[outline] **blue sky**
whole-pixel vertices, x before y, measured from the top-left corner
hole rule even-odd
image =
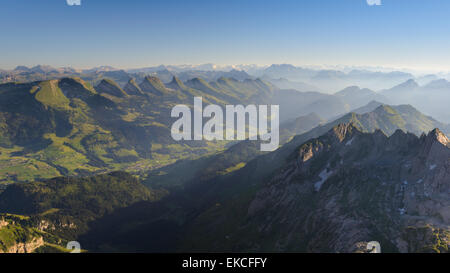
[[[49,64],[55,66],[70,66],[82,68],[103,65],[110,65],[121,68],[129,68],[165,64],[198,64],[205,63],[228,64],[257,64],[290,63],[298,65],[365,65],[450,70],[450,0],[382,0],[381,6],[369,6],[365,0],[143,0],[82,0],[81,6],[68,6],[65,0],[1,0],[0,12],[1,36],[0,43],[1,60],[0,68],[12,68],[19,65]]]

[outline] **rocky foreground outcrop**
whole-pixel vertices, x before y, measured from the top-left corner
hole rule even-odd
[[[15,244],[11,246],[5,251],[2,251],[0,248],[0,253],[32,253],[37,249],[40,247],[44,246],[44,241],[42,237],[37,237],[28,242],[20,242]]]
[[[0,216],[0,253],[31,253],[40,247],[44,245],[44,237],[35,230],[27,225],[23,225],[23,222],[26,222],[25,217],[16,216],[10,215]]]

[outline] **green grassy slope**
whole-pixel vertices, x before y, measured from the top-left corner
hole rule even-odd
[[[155,77],[147,77],[140,86],[131,80],[127,89],[132,91],[129,95],[114,81],[107,79],[101,80],[94,89],[91,84],[78,78],[72,78],[26,83],[12,83],[0,85],[0,184],[49,178],[60,175],[86,175],[116,170],[126,170],[138,174],[173,163],[178,159],[193,158],[222,151],[228,142],[175,142],[170,135],[170,128],[175,119],[170,117],[171,108],[178,104],[186,104],[192,106],[194,96],[202,96],[205,103],[228,104],[236,102],[235,97],[239,97],[240,102],[246,104],[253,102],[247,98],[254,96],[269,99],[271,86],[260,81],[254,83],[233,81],[233,85],[212,93],[187,86],[176,78],[167,86]],[[226,93],[234,95],[228,96],[215,96]]]

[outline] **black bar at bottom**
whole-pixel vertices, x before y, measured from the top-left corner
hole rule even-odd
[[[338,269],[363,271],[370,270],[384,271],[396,266],[404,270],[429,263],[431,259],[431,263],[446,264],[450,256],[446,254],[290,254],[228,254],[224,253],[216,254],[114,254],[82,254],[0,254],[0,264],[14,264],[21,268],[28,267],[32,270],[43,266],[47,269],[68,270],[83,273],[98,269],[111,268],[127,272],[137,271],[142,272],[310,272],[320,270],[334,270]],[[315,268],[309,271],[308,268]]]

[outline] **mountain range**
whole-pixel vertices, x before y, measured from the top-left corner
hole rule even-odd
[[[368,241],[379,241],[384,252],[448,252],[450,241],[449,181],[450,173],[450,128],[444,107],[450,83],[426,77],[430,82],[421,85],[404,73],[393,72],[373,74],[366,71],[317,70],[286,65],[276,65],[259,70],[253,67],[253,76],[238,70],[225,71],[211,67],[161,67],[125,72],[107,66],[81,71],[40,66],[31,68],[17,67],[13,75],[21,80],[0,84],[0,252],[66,252],[65,243],[78,240],[86,252],[365,252]],[[259,141],[174,141],[170,135],[172,107],[181,103],[193,107],[193,98],[200,96],[206,104],[228,105],[275,104],[280,106],[280,147],[272,152],[260,152]],[[352,84],[334,93],[320,93],[300,77],[320,83],[327,81],[386,81],[386,85],[402,80],[401,84],[379,92]],[[296,90],[292,83],[305,89]]]
[[[391,103],[398,103],[399,101],[413,105],[425,113],[446,122],[450,119],[450,115],[448,109],[448,103],[450,100],[450,82],[444,79],[440,79],[434,80],[424,85],[420,85],[413,79],[411,79],[389,89],[381,91],[381,94],[388,98]]]
[[[280,104],[280,122],[292,122],[299,117],[320,113],[320,118],[324,121],[343,115],[354,107],[362,106],[375,99],[385,99],[381,96],[370,90],[347,89],[333,95],[324,94],[317,92],[299,92],[295,90],[284,90],[259,79],[247,79],[240,81],[233,78],[222,77],[215,81],[208,82],[200,78],[184,81],[174,76],[168,84],[153,76],[146,76],[141,81],[131,78],[122,85],[109,78],[103,78],[94,85],[80,78],[68,78],[20,83],[8,83],[0,85],[0,123],[3,129],[0,133],[1,154],[0,161],[0,180],[3,184],[15,181],[31,181],[35,179],[45,179],[60,175],[83,175],[115,170],[124,170],[138,173],[170,164],[180,159],[193,158],[219,151],[228,145],[225,141],[212,144],[204,142],[176,142],[170,138],[170,126],[175,120],[169,116],[173,105],[181,104],[192,105],[194,96],[202,96],[206,102],[220,105],[233,104]],[[293,133],[299,131],[294,128],[289,129]],[[347,93],[351,90],[360,94]]]
[[[202,65],[167,65],[130,69],[120,69],[109,66],[103,66],[87,69],[78,69],[70,67],[55,68],[47,65],[38,65],[33,67],[19,66],[12,70],[0,70],[0,81],[21,81],[54,79],[64,77],[80,77],[86,80],[97,80],[105,75],[113,75],[119,73],[126,73],[139,80],[147,75],[157,76],[165,82],[169,82],[174,75],[184,81],[197,77],[201,77],[208,81],[214,81],[221,77],[231,77],[241,80],[248,78],[258,78],[279,83],[281,89],[297,89],[301,91],[318,91],[328,93],[333,93],[350,86],[356,85],[374,90],[387,89],[413,78],[422,85],[441,78],[449,80],[449,75],[444,73],[428,74],[411,73],[393,69],[362,67],[331,67],[327,68],[306,66],[302,67],[288,64],[273,64],[269,66],[247,65],[233,65],[227,66],[212,64],[204,64]],[[122,84],[121,79],[111,78]]]

